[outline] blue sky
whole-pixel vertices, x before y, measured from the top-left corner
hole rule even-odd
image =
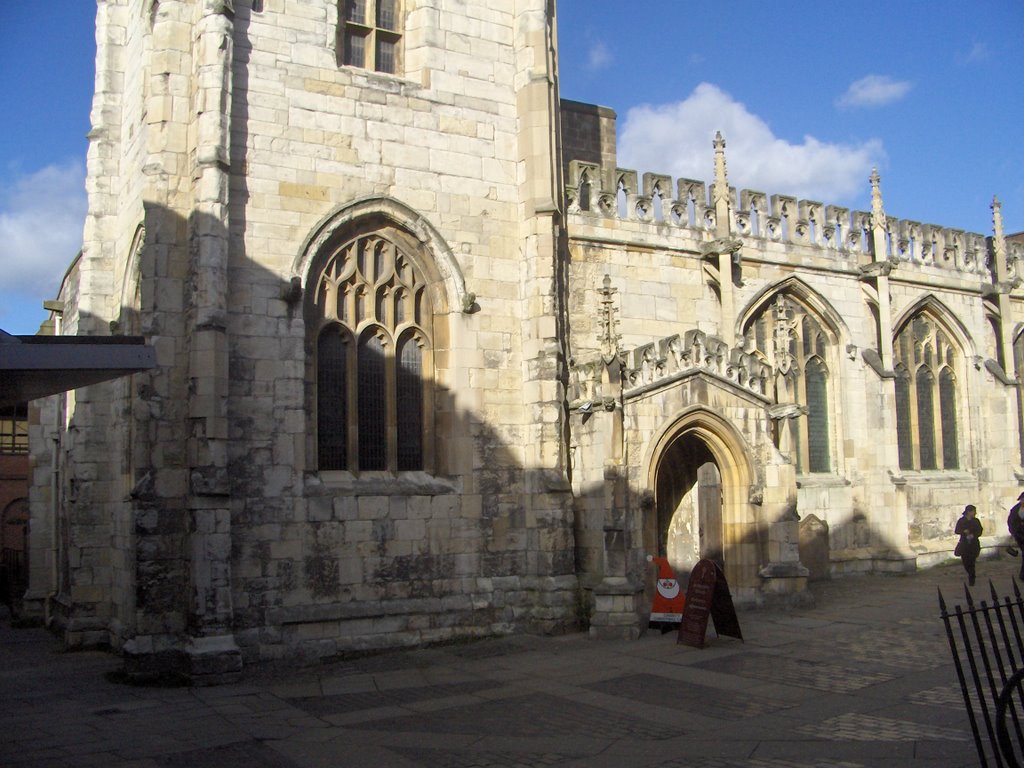
[[[1024,4],[1019,0],[860,2],[696,3],[685,0],[650,0],[633,7],[618,0],[558,0],[562,97],[612,107],[618,114],[620,167],[711,180],[713,134],[720,129],[726,138],[730,184],[860,209],[868,207],[870,168],[879,168],[887,213],[892,216],[990,234],[992,195],[1000,198],[1007,232],[1024,231],[1024,90],[1019,82],[1024,71]],[[80,246],[84,208],[84,172],[95,53],[92,0],[0,0],[0,99],[5,111],[0,141],[0,328],[12,333],[33,333],[44,318],[40,302],[56,295],[63,273]]]

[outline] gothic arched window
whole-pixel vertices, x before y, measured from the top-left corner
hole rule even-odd
[[[762,309],[747,327],[746,332],[764,358],[777,371],[775,396],[779,403],[791,403],[802,406],[803,413],[791,423],[780,423],[779,429],[788,431],[791,440],[780,440],[780,444],[790,442],[799,473],[827,473],[832,471],[830,418],[829,336],[815,316],[800,302],[790,295],[780,293]]]
[[[896,378],[896,408],[899,461],[901,469],[924,470],[957,469],[959,465],[957,414],[956,351],[948,337],[931,317],[920,313],[904,326],[897,336],[894,347]]]
[[[426,438],[433,419],[427,410],[432,391],[431,319],[433,315],[424,279],[413,261],[391,237],[379,232],[355,236],[327,257],[311,285],[315,286],[311,320],[317,331],[315,360],[317,448],[317,463],[320,470],[377,471],[409,471],[430,469]]]

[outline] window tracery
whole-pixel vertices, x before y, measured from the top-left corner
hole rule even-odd
[[[408,471],[430,469],[426,438],[430,419],[426,410],[432,390],[431,337],[432,312],[425,282],[416,265],[394,240],[381,232],[355,236],[326,259],[315,280],[314,321],[317,325],[315,366],[318,464],[320,470],[377,471]]]
[[[750,323],[745,334],[753,339],[756,348],[776,372],[775,393],[777,403],[799,405],[795,418],[786,418],[778,423],[780,449],[792,451],[799,473],[827,473],[832,471],[831,436],[829,413],[831,399],[829,357],[831,344],[829,335],[815,316],[796,297],[780,292]]]

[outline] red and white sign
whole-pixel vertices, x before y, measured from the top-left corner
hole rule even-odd
[[[648,561],[654,563],[658,569],[655,592],[649,622],[680,623],[685,602],[685,596],[682,591],[671,566],[665,558],[648,556]]]

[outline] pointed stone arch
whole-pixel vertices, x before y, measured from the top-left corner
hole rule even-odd
[[[140,222],[137,226],[130,245],[124,265],[124,270],[121,280],[120,303],[116,314],[120,325],[120,333],[128,335],[141,335],[141,319],[142,309],[141,284],[143,271],[142,262],[146,245],[146,231],[144,222]]]
[[[791,276],[766,286],[751,299],[737,317],[736,333],[737,338],[741,338],[745,327],[762,312],[778,293],[786,293],[795,297],[821,320],[823,328],[833,336],[831,343],[838,345],[850,336],[849,328],[840,314],[826,298],[800,278],[796,276]]]
[[[320,222],[307,239],[292,266],[300,273],[292,279],[306,284],[301,299],[306,330],[307,467],[336,478],[367,472],[435,472],[446,467],[446,453],[436,449],[435,402],[437,366],[435,337],[448,340],[452,303],[471,304],[457,262],[435,229],[404,205],[389,198],[371,198],[340,208]]]
[[[892,324],[894,340],[912,319],[922,313],[929,315],[956,343],[967,361],[978,354],[975,340],[967,328],[955,313],[943,302],[934,295],[929,293],[923,295],[900,311]]]
[[[801,475],[827,475],[841,471],[843,459],[842,451],[845,429],[841,405],[844,401],[842,377],[838,374],[842,366],[841,354],[850,335],[847,323],[829,300],[797,276],[789,276],[765,287],[752,298],[738,318],[737,336],[747,337],[756,347],[756,353],[776,368],[770,389],[779,404],[798,403],[804,410],[802,416],[778,421],[775,437],[776,444],[791,460]],[[772,331],[774,304],[781,297],[785,298],[785,304],[793,306],[797,317],[803,316],[802,322],[796,323],[794,353],[782,356],[792,363],[774,359]]]
[[[980,365],[975,341],[959,318],[942,302],[933,295],[925,294],[902,310],[893,324],[893,338],[895,382],[895,403],[899,465],[902,470],[960,470],[973,454],[969,447],[965,450],[964,437],[972,435],[968,381],[970,360]]]
[[[1011,333],[1011,337],[1014,344],[1018,342],[1024,334],[1024,322],[1015,324]]]
[[[292,280],[305,281],[318,255],[326,251],[335,240],[349,236],[354,229],[374,223],[393,226],[415,240],[428,256],[421,265],[436,285],[433,297],[436,313],[445,314],[451,311],[469,311],[475,297],[467,291],[464,276],[454,253],[438,231],[426,218],[404,203],[393,198],[382,196],[371,196],[338,206],[320,220],[303,242],[292,264]]]
[[[758,584],[757,569],[761,559],[758,513],[751,501],[758,477],[751,448],[737,428],[721,415],[703,406],[694,406],[685,409],[669,420],[652,439],[644,461],[644,482],[654,502],[642,523],[644,546],[649,552],[659,548],[658,494],[660,473],[668,471],[667,463],[683,440],[698,448],[687,451],[702,464],[709,461],[716,466],[720,477],[721,499],[721,534],[725,571],[730,584],[742,590],[756,591]],[[693,467],[694,478],[699,467]]]

